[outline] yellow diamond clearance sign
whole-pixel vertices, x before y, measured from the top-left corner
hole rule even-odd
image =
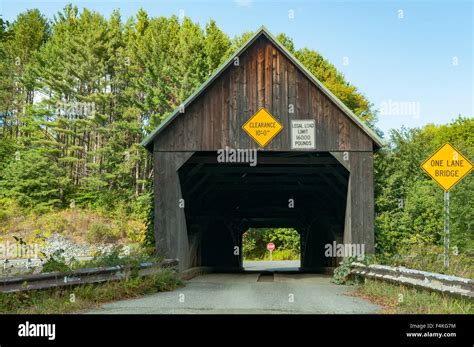
[[[470,161],[451,145],[449,143],[444,145],[439,149],[421,165],[422,169],[429,175],[447,192],[469,173],[473,167]]]
[[[283,128],[283,127],[265,108],[261,108],[258,112],[253,115],[242,127],[244,131],[246,131],[249,136],[256,141],[261,148],[265,147]]]

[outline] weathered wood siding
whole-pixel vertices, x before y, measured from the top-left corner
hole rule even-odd
[[[179,114],[154,141],[154,151],[198,151],[217,150],[228,146],[234,148],[258,148],[258,145],[240,127],[263,106],[284,126],[283,130],[263,150],[272,151],[291,151],[290,136],[291,136],[290,123],[291,119],[314,119],[316,126],[316,151],[373,151],[373,143],[371,138],[316,86],[278,49],[263,35],[239,57],[239,66],[231,65],[199,96],[187,108],[183,114]],[[294,108],[294,113],[288,112],[291,104]]]
[[[155,238],[159,255],[180,260],[180,270],[191,266],[210,265],[224,267],[240,267],[242,259],[234,256],[234,246],[241,248],[241,234],[246,228],[259,225],[250,224],[252,219],[268,216],[277,226],[292,225],[301,231],[302,267],[308,269],[318,268],[327,260],[324,256],[324,245],[335,239],[339,242],[365,245],[365,251],[371,253],[374,249],[374,212],[373,157],[374,141],[264,35],[262,35],[239,56],[239,66],[231,65],[224,71],[180,114],[165,127],[154,139]],[[218,174],[219,169],[211,166],[209,172],[199,172],[209,168],[206,156],[197,155],[205,151],[214,152],[223,148],[253,149],[259,146],[242,129],[243,124],[263,106],[283,125],[283,129],[264,149],[260,166],[271,160],[282,167],[267,167],[267,173],[293,169],[294,174],[275,182],[271,190],[275,201],[258,203],[264,207],[272,206],[272,213],[252,207],[245,212],[246,205],[259,198],[248,195],[244,186],[229,185]],[[307,167],[291,162],[294,158],[291,148],[291,119],[315,119],[316,152],[329,152],[347,171],[323,153],[314,154],[313,160],[320,161],[316,169],[309,162]],[[309,189],[312,195],[308,196],[303,190],[295,192],[302,207],[287,211],[288,185],[308,177],[298,178],[308,168],[315,169]],[[261,166],[248,169],[255,175],[263,173]],[[185,194],[187,199],[185,209],[178,206]],[[210,206],[207,195],[219,197]],[[230,174],[242,168],[229,166]],[[257,192],[267,192],[263,187],[256,187]],[[238,229],[240,239],[236,237],[234,229]],[[240,224],[245,217],[247,225]],[[230,178],[240,180],[242,176]],[[290,105],[295,109],[290,113]]]

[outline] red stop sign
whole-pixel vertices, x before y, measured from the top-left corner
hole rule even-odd
[[[267,250],[269,251],[273,251],[275,248],[275,244],[273,243],[268,243],[267,246]]]

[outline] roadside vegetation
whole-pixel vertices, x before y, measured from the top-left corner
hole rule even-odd
[[[300,259],[300,236],[296,230],[288,228],[251,228],[243,234],[243,252],[244,260],[269,260],[269,252],[266,247],[267,244],[271,242],[275,244],[275,249],[272,253],[272,260],[296,260]]]
[[[474,278],[474,213],[472,201],[474,201],[474,177],[472,173],[468,175],[450,191],[450,266],[446,269],[443,264],[443,191],[420,167],[421,163],[438,149],[442,145],[448,141],[472,161],[474,157],[474,118],[459,117],[451,123],[444,125],[428,125],[421,128],[392,130],[389,139],[389,145],[378,152],[375,159],[375,199],[376,219],[375,224],[376,260],[380,263],[393,266],[404,266],[408,268]]]
[[[403,266],[414,269],[447,274],[470,278],[474,278],[474,218],[473,204],[468,202],[474,201],[474,177],[472,173],[468,175],[450,191],[450,266],[446,269],[443,264],[443,191],[420,167],[421,163],[443,144],[449,142],[469,158],[474,158],[474,119],[459,117],[447,125],[428,125],[421,128],[393,130],[388,135],[388,145],[377,152],[375,158],[375,207],[376,211],[375,230],[375,255],[370,262],[393,266]],[[291,229],[250,229],[244,236],[244,255],[246,259],[264,259],[269,256],[265,246],[267,242],[274,242],[277,247],[272,259],[278,259],[278,250],[284,250],[284,258],[295,259],[299,253],[299,235]]]
[[[118,266],[119,265],[131,268],[138,268],[141,263],[157,263],[162,259],[153,253],[153,249],[149,250],[140,249],[128,254],[124,254],[122,247],[118,246],[113,248],[111,251],[105,254],[94,256],[92,259],[83,261],[76,260],[75,258],[67,259],[63,256],[61,251],[49,255],[43,259],[43,263],[41,271],[43,273],[59,271],[64,272],[69,272],[77,269]]]
[[[357,290],[352,294],[368,300],[383,307],[382,313],[409,314],[426,313],[439,314],[464,313],[474,314],[474,303],[468,299],[460,298],[419,288],[414,288],[399,284],[394,284],[379,280],[367,279],[356,278],[350,274],[350,263],[359,262],[367,265],[374,264],[381,264],[391,266],[403,266],[407,268],[446,274],[473,279],[473,261],[471,257],[464,255],[452,255],[450,259],[450,268],[444,268],[442,253],[442,247],[431,246],[423,250],[415,251],[415,255],[400,255],[389,258],[378,255],[367,256],[361,259],[354,257],[346,257],[334,271],[332,282],[337,284],[352,285],[357,285]]]
[[[367,279],[357,290],[353,295],[367,299],[372,302],[381,305],[383,308],[381,313],[396,314],[474,314],[474,306],[473,302],[467,299],[457,298],[444,294],[417,289],[401,285],[392,284],[380,281]]]
[[[157,274],[143,277],[135,276],[131,273],[126,279],[118,281],[107,282],[102,284],[91,284],[72,287],[68,287],[8,294],[0,293],[0,313],[5,314],[52,314],[77,312],[96,308],[105,303],[122,299],[132,298],[147,294],[165,291],[170,291],[180,287],[183,285],[174,272],[170,270],[164,270]]]
[[[136,297],[143,295],[164,291],[171,291],[183,285],[173,270],[169,269],[162,269],[159,273],[145,276],[139,276],[138,271],[141,263],[152,262],[158,263],[161,259],[148,250],[142,248],[124,256],[122,246],[117,246],[106,254],[98,255],[87,261],[79,261],[74,259],[65,259],[61,252],[54,253],[45,258],[41,269],[43,273],[59,271],[67,273],[77,269],[86,268],[106,267],[120,265],[125,266],[126,279],[97,284],[90,284],[14,293],[0,293],[0,313],[63,313],[74,312],[93,308],[110,301]]]
[[[15,242],[15,238],[20,239],[27,244],[35,244],[43,246],[48,238],[55,236],[64,237],[76,244],[117,244],[121,245],[140,244],[144,243],[146,232],[146,216],[128,212],[118,207],[111,211],[92,210],[87,208],[76,207],[57,210],[40,211],[23,207],[16,201],[10,198],[0,198],[0,242]]]
[[[0,17],[0,241],[13,241],[12,236],[20,237],[28,243],[38,242],[52,234],[58,233],[78,242],[97,243],[153,243],[152,221],[153,209],[151,178],[153,170],[151,155],[138,144],[175,109],[233,53],[243,45],[254,33],[248,32],[232,38],[225,34],[212,19],[203,26],[187,17],[180,20],[177,16],[155,17],[141,9],[130,18],[124,18],[117,9],[107,18],[97,12],[68,5],[53,18],[48,18],[37,9],[22,12],[10,23]],[[297,48],[290,37],[280,32],[278,39],[316,76],[358,116],[373,127],[376,120],[374,107],[336,68],[316,51],[306,48]],[[293,258],[294,254],[278,249],[274,257]]]
[[[443,247],[434,245],[430,246],[428,245],[424,247],[415,247],[400,254],[389,257],[381,255],[375,257],[370,261],[373,263],[397,267],[398,266],[402,266],[407,268],[450,275],[467,278],[474,279],[474,258],[470,253],[466,252],[464,253],[450,252],[449,259],[450,261],[448,269],[444,267]]]
[[[415,255],[400,255],[389,258],[378,255],[367,256],[363,258],[346,257],[334,271],[332,282],[337,284],[352,285],[357,285],[357,289],[352,295],[364,298],[383,307],[382,313],[407,314],[474,314],[474,303],[468,299],[456,297],[419,288],[414,288],[400,284],[396,284],[378,280],[355,277],[350,274],[350,263],[359,262],[367,265],[374,264],[381,264],[391,266],[403,266],[407,268],[452,275],[473,279],[473,267],[472,258],[465,255],[451,255],[449,269],[444,267],[441,247],[432,246],[423,250],[415,251]]]
[[[59,234],[77,243],[133,245],[138,248],[154,246],[153,228],[152,157],[139,143],[194,91],[213,72],[253,34],[249,32],[230,38],[211,20],[203,26],[187,17],[154,17],[140,9],[132,18],[123,18],[117,9],[107,18],[96,12],[68,5],[52,20],[35,8],[21,13],[10,24],[0,17],[0,242],[21,242],[44,245],[49,236]],[[451,237],[451,266],[446,270],[442,265],[443,223],[443,191],[420,169],[420,164],[442,144],[448,141],[469,158],[474,158],[474,118],[460,115],[449,124],[425,126],[421,128],[393,130],[385,135],[376,129],[377,111],[372,103],[328,61],[316,51],[303,47],[296,47],[290,37],[281,32],[276,38],[363,121],[383,136],[388,144],[375,154],[375,225],[376,259],[381,263],[473,278],[474,240],[473,220],[474,174],[469,175],[450,191]],[[276,248],[272,258],[276,260],[299,260],[300,248],[299,235],[292,229],[251,229],[244,234],[244,258],[258,260],[268,259],[267,242],[275,242]],[[61,259],[51,259],[51,269],[62,264]]]

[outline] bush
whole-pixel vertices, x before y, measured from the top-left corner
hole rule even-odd
[[[62,216],[61,213],[55,212],[57,213],[51,213],[42,215],[38,218],[37,225],[42,232],[45,237],[49,237],[53,234],[61,234],[66,231],[68,231],[71,227],[67,219]]]
[[[452,275],[471,278],[474,278],[474,259],[471,254],[458,252],[460,251],[455,248],[451,248],[449,256],[450,264],[447,270],[444,266],[443,246],[434,246],[426,245],[422,246],[404,247],[399,255],[376,255],[376,263],[391,266],[402,266],[408,268],[425,271]]]
[[[63,255],[64,250],[59,250],[53,253],[43,260],[42,271],[43,273],[56,272],[56,271],[63,272],[67,272],[71,271],[71,267],[66,261]],[[71,261],[74,262],[74,260]]]
[[[146,227],[143,223],[131,220],[124,223],[123,227],[126,232],[127,237],[130,241],[135,242],[142,244],[145,242],[146,232]]]
[[[300,259],[299,254],[293,251],[293,250],[286,249],[282,249],[280,250],[276,250],[272,252],[272,260],[278,261],[279,260],[298,260]],[[270,259],[268,251],[264,259],[268,260]]]
[[[116,228],[114,228],[106,224],[100,223],[93,223],[89,228],[87,232],[87,241],[91,243],[111,243],[117,241],[120,237],[120,231]]]
[[[2,198],[4,199],[0,199],[0,223],[4,225],[10,220],[15,217],[19,215],[20,215],[20,209],[16,202],[12,199],[6,198]]]
[[[358,256],[345,257],[336,269],[334,269],[332,282],[336,284],[341,284],[339,285],[345,284],[349,285],[353,284],[357,282],[358,278],[351,278],[351,269],[350,267],[353,262],[364,263],[362,264],[368,265],[375,262],[374,256],[369,255],[362,258],[356,257]]]
[[[123,247],[119,246],[115,246],[110,253],[106,254],[97,255],[92,259],[88,261],[81,263],[81,267],[93,268],[94,267],[104,267],[120,265],[126,265],[137,268],[141,263],[150,262],[159,262],[160,258],[153,256],[149,255],[141,249],[137,249],[129,254],[123,254]]]
[[[66,196],[70,190],[71,180],[67,177],[66,170],[62,167],[54,160],[46,154],[33,149],[21,152],[21,160],[12,159],[5,165],[0,182],[0,195],[15,200],[23,207],[33,208],[37,211],[48,211],[50,208],[63,206],[65,201]]]
[[[355,261],[355,257],[345,257],[336,269],[334,270],[332,282],[336,284],[342,285],[343,284],[352,284],[352,281],[350,279],[350,270],[351,272],[350,265]]]

